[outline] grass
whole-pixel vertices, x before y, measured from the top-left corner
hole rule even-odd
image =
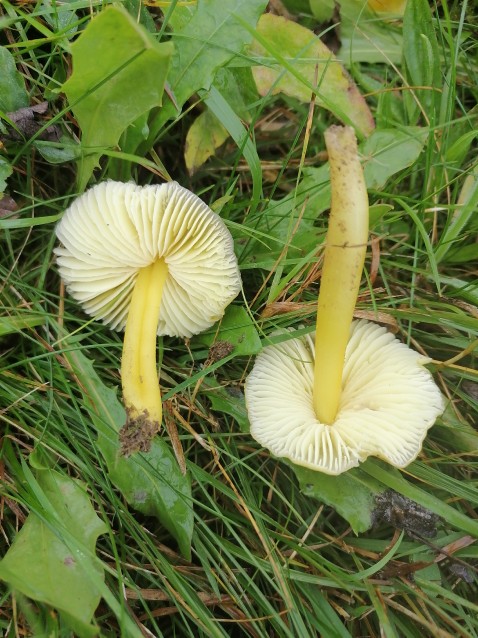
[[[154,518],[134,511],[111,481],[91,423],[90,410],[68,362],[68,348],[78,349],[91,361],[104,387],[118,388],[122,337],[85,316],[61,287],[53,257],[55,221],[75,196],[76,162],[46,160],[32,140],[5,141],[0,153],[14,168],[6,189],[19,208],[0,219],[0,341],[2,355],[0,377],[1,466],[0,554],[4,556],[32,511],[54,529],[54,512],[44,508],[32,472],[48,466],[64,476],[84,480],[91,503],[108,530],[97,539],[96,554],[105,570],[106,587],[95,617],[101,635],[303,637],[467,637],[478,636],[476,514],[477,501],[476,354],[478,323],[476,181],[476,17],[471,3],[445,2],[432,6],[430,67],[412,60],[413,50],[393,64],[357,62],[350,69],[366,97],[379,129],[403,130],[406,126],[428,126],[427,140],[416,160],[369,193],[372,206],[379,205],[357,308],[363,312],[378,312],[399,338],[432,359],[431,367],[449,406],[430,433],[418,460],[396,476],[378,463],[364,464],[364,471],[413,500],[423,500],[447,514],[432,539],[423,534],[422,510],[408,532],[383,520],[358,536],[334,509],[303,493],[290,467],[269,456],[248,434],[241,389],[254,358],[243,354],[208,368],[208,348],[199,340],[164,340],[162,378],[191,478],[194,519],[191,561],[183,557],[171,533]],[[234,305],[246,306],[264,343],[277,327],[313,326],[320,271],[320,251],[315,248],[325,232],[326,218],[301,205],[301,188],[312,188],[308,171],[324,163],[323,130],[335,120],[333,114],[317,107],[311,120],[309,105],[285,96],[267,96],[250,104],[250,135],[241,137],[240,120],[213,92],[206,102],[233,136],[194,175],[187,174],[182,155],[187,130],[199,110],[184,108],[184,114],[164,127],[151,152],[138,161],[117,151],[103,157],[97,180],[121,171],[141,183],[155,182],[162,164],[170,175],[211,203],[223,198],[221,212],[235,239],[245,291]],[[69,67],[68,41],[76,35],[57,22],[55,3],[2,3],[0,43],[13,54],[32,103],[49,100],[48,115],[74,141],[80,133],[60,88]],[[73,636],[68,620],[42,601],[34,602],[0,583],[0,627],[4,636]],[[304,25],[317,26],[308,3],[289,1],[289,11]],[[101,6],[78,1],[69,5],[81,27]],[[160,29],[163,13],[153,6],[149,14]],[[400,33],[401,19],[383,27]],[[71,335],[67,346],[59,339],[64,329]]]

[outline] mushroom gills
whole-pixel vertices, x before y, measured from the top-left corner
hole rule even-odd
[[[139,270],[133,291],[125,331],[121,369],[123,396],[127,416],[127,420],[121,434],[123,453],[128,454],[129,450],[148,450],[152,438],[160,429],[162,418],[162,409],[160,388],[158,378],[156,356],[156,341],[162,295],[168,275],[168,267],[164,259],[158,259],[150,265]]]

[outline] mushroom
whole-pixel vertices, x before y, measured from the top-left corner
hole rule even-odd
[[[330,168],[332,200],[318,303],[316,332],[296,339],[290,331],[276,338],[280,343],[266,346],[257,358],[244,388],[252,436],[276,456],[286,458],[297,464],[329,474],[336,475],[356,466],[370,455],[377,456],[398,467],[404,467],[418,455],[428,429],[444,409],[443,398],[430,373],[424,366],[429,360],[400,342],[384,328],[367,321],[353,321],[353,314],[365,257],[368,234],[368,199],[353,128],[332,126],[325,132]]]
[[[131,183],[108,181],[94,186],[74,201],[55,228],[61,246],[55,249],[60,274],[69,292],[82,306],[87,313],[116,330],[125,330],[121,369],[123,396],[128,420],[122,433],[124,453],[148,449],[152,437],[159,429],[163,418],[156,360],[156,335],[189,337],[207,328],[223,316],[226,307],[240,291],[241,281],[231,235],[220,217],[195,195],[175,182],[142,187]]]

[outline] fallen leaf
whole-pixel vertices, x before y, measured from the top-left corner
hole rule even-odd
[[[13,198],[7,194],[3,194],[0,198],[0,218],[8,217],[11,218],[17,218],[17,215],[12,215],[18,208],[18,206]]]
[[[34,105],[21,108],[13,112],[7,113],[7,118],[13,124],[6,127],[6,131],[3,134],[3,139],[13,141],[19,141],[23,139],[30,139],[35,136],[40,129],[44,126],[44,121],[36,116],[45,114],[48,109],[48,103],[47,101]],[[60,130],[58,126],[54,124],[43,130],[36,138],[46,141],[58,141],[60,134]]]

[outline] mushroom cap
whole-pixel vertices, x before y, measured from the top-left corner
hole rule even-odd
[[[231,235],[222,220],[198,197],[175,182],[141,187],[131,183],[106,181],[91,188],[73,202],[57,226],[56,233],[62,245],[55,249],[60,274],[69,292],[82,306],[87,313],[118,330],[124,329],[134,286],[139,270],[162,258],[168,266],[168,275],[164,288],[158,323],[158,335],[189,337],[205,329],[221,318],[226,307],[240,291],[241,281]]]
[[[313,405],[314,363],[314,344],[313,335],[292,339],[276,345],[267,346],[257,357],[252,371],[246,380],[245,394],[251,428],[251,435],[278,457],[284,457],[299,465],[329,474],[337,475],[357,465],[369,456],[377,456],[398,467],[404,467],[417,457],[428,429],[445,408],[443,398],[430,373],[424,366],[429,360],[400,342],[384,328],[368,321],[361,320],[352,322],[350,338],[346,350],[342,381],[342,392],[338,412],[332,425],[318,422]]]

